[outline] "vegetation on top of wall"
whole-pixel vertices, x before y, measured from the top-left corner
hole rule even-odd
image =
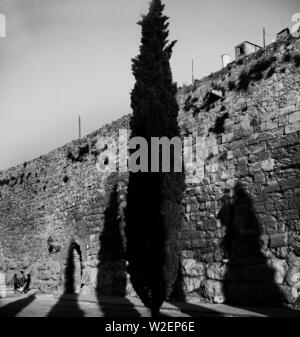
[[[236,87],[236,86],[235,82],[231,80],[231,81],[228,82],[228,89],[231,91],[235,89]]]
[[[244,90],[245,92],[248,89],[250,81],[250,77],[248,73],[244,70],[244,72],[243,70],[239,76],[239,78],[237,88],[238,91]]]
[[[249,70],[249,75],[254,75],[260,72],[262,72],[266,70],[276,61],[276,57],[274,56],[270,56],[272,57],[265,58],[260,60],[252,66]]]
[[[79,146],[77,155],[74,155],[70,149],[67,152],[67,156],[66,154],[67,159],[71,160],[73,162],[82,162],[84,158],[89,152],[89,144],[84,144],[86,145]]]
[[[262,79],[263,77],[263,72],[267,70],[276,60],[276,56],[269,56],[271,57],[261,59],[258,61],[253,65],[252,65],[248,71],[243,70],[239,77],[239,80],[237,88],[238,91],[242,90],[246,91],[248,88],[251,81],[258,81]]]
[[[283,56],[283,58],[282,58],[284,62],[290,62],[291,60],[291,54],[288,52],[286,52]]]
[[[20,177],[20,183],[22,186],[24,178],[25,174],[26,173],[22,173]]]
[[[295,66],[298,67],[300,66],[300,54],[295,54],[293,59],[294,59]]]
[[[8,185],[9,183],[9,179],[5,178],[6,179],[1,179],[0,182],[0,186]]]

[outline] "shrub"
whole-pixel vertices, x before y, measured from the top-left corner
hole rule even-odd
[[[234,81],[229,81],[228,83],[228,87],[230,91],[234,89],[235,89],[236,85]]]
[[[221,116],[217,117],[214,128],[211,128],[208,130],[216,134],[220,134],[224,132],[224,126],[225,120],[230,116],[228,115],[230,114],[226,113]]]
[[[237,62],[238,65],[242,65],[243,63],[243,59],[239,59]]]
[[[294,56],[294,62],[296,67],[299,67],[300,65],[300,54],[298,54]]]
[[[261,59],[263,60],[260,60],[250,68],[249,73],[250,74],[254,76],[255,76],[256,73],[262,72],[268,69],[271,65],[273,63],[276,61],[276,57],[272,56],[272,57]]]
[[[252,77],[254,81],[258,81],[262,79],[263,77],[262,71],[261,73],[260,71],[255,73],[252,75]]]
[[[251,80],[258,81],[262,79],[263,78],[263,74],[262,73],[266,70],[276,61],[276,57],[272,56],[273,57],[265,58],[260,60],[250,67],[249,71],[247,73],[245,70],[240,74],[239,78],[238,87],[237,89],[246,91],[248,88],[251,81]]]
[[[250,81],[250,77],[246,71],[242,71],[241,75],[240,73],[237,89],[238,91],[242,90],[246,91],[248,89]]]
[[[289,52],[288,52],[284,54],[283,59],[284,62],[290,62],[291,60],[291,56]]]

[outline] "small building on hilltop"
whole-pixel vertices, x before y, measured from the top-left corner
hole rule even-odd
[[[261,47],[248,41],[244,41],[235,47],[235,53],[236,59],[238,59],[245,56],[255,52],[260,49],[263,47]]]

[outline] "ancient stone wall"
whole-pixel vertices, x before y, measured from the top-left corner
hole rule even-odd
[[[193,302],[201,301],[243,303],[263,303],[282,300],[289,303],[296,302],[300,288],[300,245],[299,224],[300,182],[299,172],[300,102],[300,39],[290,37],[242,59],[188,87],[179,88],[178,101],[180,108],[179,123],[186,146],[195,155],[194,162],[186,165],[186,189],[183,204],[185,217],[177,237],[182,249],[182,274],[178,281],[186,300]],[[98,289],[101,293],[134,294],[127,279],[123,229],[124,225],[123,210],[126,204],[126,189],[128,174],[103,172],[103,168],[110,165],[112,139],[117,139],[119,129],[128,128],[129,116],[125,117],[80,140],[72,142],[44,156],[0,173],[0,268],[5,272],[9,283],[17,269],[31,270],[34,287],[46,292],[62,292],[70,252],[75,242],[77,249],[73,257],[75,268],[79,269],[79,286],[84,293]],[[106,137],[113,137],[108,143]]]
[[[289,39],[275,43],[260,51],[230,65],[216,73],[187,88],[182,88],[179,95],[179,102],[181,107],[180,124],[184,136],[193,135],[196,140],[198,162],[190,167],[190,172],[187,176],[188,183],[185,201],[185,219],[182,231],[178,235],[183,251],[183,283],[188,299],[222,302],[226,299],[231,302],[246,303],[271,301],[283,294],[285,301],[292,302],[299,296],[300,286],[300,239],[299,232],[300,178],[299,174],[300,98],[300,68],[295,55],[299,55],[300,40]],[[213,101],[212,97],[206,95],[213,90],[221,91],[224,96],[210,104],[206,104],[207,97]],[[239,90],[242,71],[248,76],[249,86],[247,90]]]

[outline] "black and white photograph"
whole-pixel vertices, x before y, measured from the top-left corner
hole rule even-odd
[[[97,318],[104,335],[154,335],[159,333],[200,336],[201,322],[208,318],[235,317],[232,323],[244,317],[300,317],[300,0],[0,0],[0,319],[23,317],[53,318],[58,317]]]

